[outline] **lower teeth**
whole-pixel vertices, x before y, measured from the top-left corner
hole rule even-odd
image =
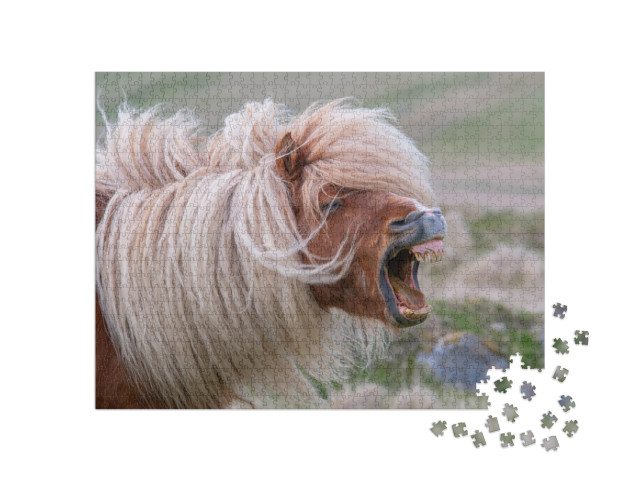
[[[431,309],[431,306],[426,306],[418,310],[414,310],[409,308],[404,307],[400,309],[402,315],[406,318],[411,319],[418,318],[422,318],[426,314],[430,313]]]

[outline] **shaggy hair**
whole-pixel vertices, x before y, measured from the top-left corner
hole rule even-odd
[[[274,398],[277,404],[313,406],[318,396],[308,377],[323,381],[337,378],[355,363],[365,363],[386,337],[383,321],[352,318],[341,312],[321,310],[310,293],[309,284],[337,282],[348,270],[356,243],[346,238],[334,259],[316,259],[305,249],[308,241],[298,230],[288,185],[275,171],[277,141],[289,131],[306,159],[302,187],[303,208],[323,221],[317,193],[328,183],[352,189],[379,190],[414,198],[425,205],[433,204],[426,157],[394,125],[395,121],[387,110],[355,108],[344,100],[312,106],[296,118],[283,106],[269,100],[246,104],[242,110],[228,117],[223,128],[212,136],[202,135],[193,112],[183,109],[167,119],[161,116],[160,106],[141,112],[122,105],[115,124],[106,123],[106,132],[97,149],[97,193],[110,199],[96,233],[97,257],[97,289],[102,310],[113,344],[132,377],[145,393],[161,398],[169,407],[194,408],[223,407],[238,399]],[[301,261],[304,252],[312,264]]]

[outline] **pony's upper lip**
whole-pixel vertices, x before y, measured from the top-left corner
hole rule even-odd
[[[418,266],[420,261],[436,262],[442,259],[443,251],[443,244],[441,235],[424,239],[412,239],[406,242],[392,244],[383,257],[380,278],[380,288],[387,307],[389,321],[397,327],[410,327],[421,323],[427,318],[431,310],[431,306],[427,304],[426,298],[420,289],[417,277]]]

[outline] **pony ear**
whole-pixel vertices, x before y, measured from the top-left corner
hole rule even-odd
[[[299,151],[297,145],[292,138],[290,132],[287,132],[278,142],[276,146],[276,170],[282,178],[288,181],[294,181],[298,179],[302,173],[305,162],[303,156]]]

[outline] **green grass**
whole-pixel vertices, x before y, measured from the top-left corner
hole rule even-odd
[[[224,118],[241,107],[244,102],[271,97],[297,111],[304,110],[312,101],[354,96],[366,107],[388,107],[398,117],[399,123],[404,129],[418,128],[428,141],[428,145],[420,145],[426,152],[499,153],[514,156],[524,153],[541,153],[543,149],[544,127],[544,88],[541,77],[519,74],[469,73],[382,73],[330,74],[324,73],[296,74],[208,73],[96,73],[96,86],[108,119],[114,119],[118,106],[126,99],[135,108],[147,108],[162,102],[166,103],[169,111],[184,107],[195,108],[200,114],[206,114],[209,126],[214,130],[221,126]],[[439,102],[450,107],[456,115],[435,115],[429,112],[429,104]],[[468,104],[468,98],[481,98],[480,102]],[[99,126],[103,124],[101,116],[97,114],[96,121]],[[492,88],[491,92],[499,94],[491,97],[485,92]],[[425,143],[416,137],[418,144]]]
[[[527,98],[513,99],[506,98],[489,103],[485,109],[467,116],[461,121],[445,128],[437,134],[431,150],[435,152],[446,152],[453,151],[484,154],[496,153],[527,154],[542,152],[544,145],[544,104],[541,98],[525,99]]]
[[[544,348],[538,336],[538,330],[544,323],[543,314],[536,314],[520,310],[512,310],[501,304],[483,299],[468,299],[463,301],[448,301],[438,300],[433,303],[434,310],[442,319],[442,325],[445,330],[451,332],[465,331],[473,333],[495,345],[501,356],[507,359],[515,353],[520,353],[523,358],[523,363],[533,368],[542,368],[544,364]],[[503,326],[503,329],[495,329],[494,326]]]
[[[499,212],[490,212],[481,218],[469,221],[469,226],[476,248],[481,252],[485,252],[494,248],[499,244],[521,245],[531,249],[544,250],[544,211],[522,214],[512,211],[501,211]]]

